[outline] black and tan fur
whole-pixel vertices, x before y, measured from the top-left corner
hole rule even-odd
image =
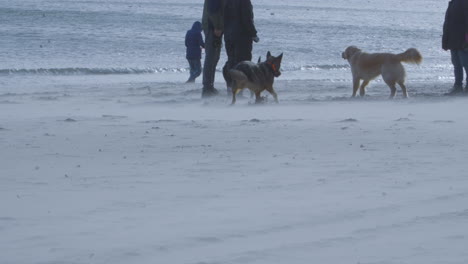
[[[396,83],[401,87],[404,98],[408,97],[407,89],[404,83],[406,75],[405,70],[401,62],[420,64],[422,60],[422,56],[417,49],[411,48],[404,52],[399,54],[383,53],[375,53],[371,54],[363,52],[358,48],[354,46],[349,46],[342,54],[342,58],[348,60],[349,64],[350,64],[353,78],[353,91],[352,96],[355,97],[359,88],[360,90],[360,95],[364,96],[366,87],[370,81],[381,75],[386,84],[389,86],[391,91],[390,98],[394,97],[396,93]],[[360,80],[363,80],[362,84],[360,86]]]
[[[256,64],[249,61],[245,61],[238,64],[231,70],[229,72],[232,78],[232,104],[235,104],[236,100],[236,96],[242,89],[247,88],[255,94],[256,98],[256,103],[263,101],[260,95],[262,91],[267,90],[274,98],[276,103],[278,103],[278,97],[273,87],[274,79],[275,77],[279,77],[281,74],[280,70],[283,53],[277,57],[272,56],[270,52],[268,52],[266,61],[260,62]]]

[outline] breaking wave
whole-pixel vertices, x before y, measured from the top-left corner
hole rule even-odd
[[[114,75],[137,74],[150,74],[170,72],[185,72],[188,70],[185,68],[145,68],[141,69],[137,68],[39,68],[37,69],[0,69],[0,75]]]
[[[349,65],[345,64],[341,65],[335,64],[331,64],[329,65],[309,65],[301,66],[295,69],[296,70],[306,71],[321,70],[347,70],[351,67]]]
[[[26,69],[0,69],[0,75],[65,75],[63,76],[71,75],[118,75],[141,74],[173,73],[184,73],[189,70],[186,68],[168,68],[164,67],[146,68],[88,68],[73,67],[69,68],[48,68]],[[284,71],[303,71],[326,70],[344,70],[349,69],[349,65],[311,65],[282,67]],[[221,69],[217,70],[221,72]]]

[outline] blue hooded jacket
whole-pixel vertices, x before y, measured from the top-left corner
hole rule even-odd
[[[185,39],[185,44],[187,48],[186,58],[190,60],[201,59],[201,48],[205,46],[201,32],[202,32],[202,27],[201,23],[197,21],[193,25],[191,30],[187,31],[187,33]]]

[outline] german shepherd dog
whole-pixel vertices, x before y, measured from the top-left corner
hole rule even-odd
[[[262,102],[262,98],[260,95],[262,91],[267,90],[274,98],[276,103],[278,103],[277,95],[273,87],[274,79],[275,77],[279,77],[281,74],[280,70],[283,54],[282,54],[277,57],[272,56],[268,51],[266,61],[257,63],[257,64],[247,61],[241,62],[228,72],[233,80],[231,84],[232,90],[232,104],[235,104],[236,100],[236,96],[242,89],[247,88],[255,94],[256,98],[255,102],[258,103]]]
[[[360,95],[364,96],[366,87],[370,81],[381,75],[386,84],[388,85],[391,91],[390,98],[394,97],[396,93],[396,83],[401,87],[404,97],[407,98],[408,96],[407,90],[405,84],[405,79],[406,75],[405,70],[401,62],[420,64],[422,60],[422,56],[417,49],[411,48],[400,54],[382,53],[373,53],[371,54],[363,52],[358,48],[354,46],[349,46],[342,54],[342,58],[348,60],[351,67],[353,82],[353,90],[352,97],[355,97],[359,88],[360,90]],[[361,79],[364,82],[360,85]]]

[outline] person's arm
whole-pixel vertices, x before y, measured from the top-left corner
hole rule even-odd
[[[185,38],[185,46],[188,47],[188,42],[189,32],[187,32]]]
[[[449,12],[451,3],[449,3],[449,5],[446,11],[444,23],[443,27],[442,44],[442,49],[444,50],[448,50],[447,45],[448,47],[448,24]]]
[[[465,36],[465,46],[468,42],[468,1],[462,1],[463,12],[464,18]]]
[[[199,43],[200,47],[205,48],[205,44],[201,33],[198,34],[199,38]]]
[[[254,20],[253,7],[250,0],[242,0],[241,2],[240,0],[241,16],[241,20],[244,27],[248,33],[251,38],[253,38],[257,36],[257,32],[256,28],[254,24]]]

